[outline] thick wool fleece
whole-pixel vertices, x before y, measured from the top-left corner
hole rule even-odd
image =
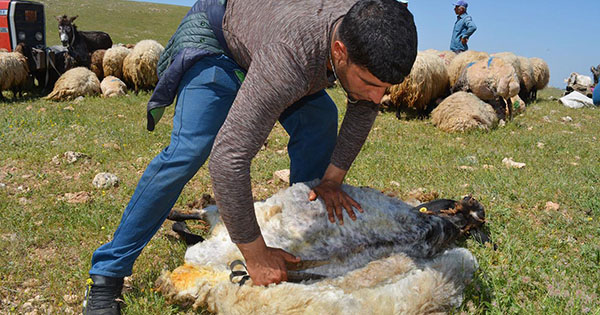
[[[304,282],[299,284],[285,283],[263,287],[249,285],[239,286],[229,282],[227,265],[232,261],[242,257],[236,246],[231,242],[214,206],[205,209],[207,218],[213,227],[210,238],[189,248],[185,256],[185,265],[163,274],[157,283],[158,288],[173,302],[207,308],[213,312],[225,314],[259,313],[264,314],[344,314],[421,313],[442,312],[461,303],[463,286],[471,279],[478,262],[467,249],[447,249],[448,243],[443,231],[438,230],[442,218],[421,213],[402,201],[387,196],[373,189],[344,186],[344,190],[366,210],[356,221],[346,220],[344,226],[329,223],[322,201],[308,202],[309,184],[296,184],[265,201],[255,203],[257,217],[267,245],[282,248],[305,259],[327,259],[332,263],[306,271],[329,276],[325,280]]]

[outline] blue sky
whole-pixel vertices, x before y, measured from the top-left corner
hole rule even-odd
[[[471,0],[468,11],[479,28],[469,42],[470,49],[491,53],[495,52],[510,51],[522,56],[543,58],[549,64],[551,72],[550,86],[565,88],[564,80],[572,71],[591,76],[590,67],[600,64],[600,0],[573,0],[567,1],[545,0]],[[452,28],[456,18],[451,0],[410,0],[409,8],[414,15],[419,35],[419,50],[431,49],[448,50]],[[195,0],[148,0],[152,2],[188,6],[192,6]]]

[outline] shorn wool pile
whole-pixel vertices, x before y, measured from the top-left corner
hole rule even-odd
[[[228,265],[235,260],[242,259],[242,255],[230,240],[224,225],[219,220],[216,205],[205,208],[205,214],[213,229],[208,239],[189,248],[185,255],[185,264],[171,272],[165,271],[157,281],[157,287],[171,302],[205,308],[214,313],[227,314],[415,314],[445,312],[461,304],[463,288],[471,279],[478,266],[476,260],[468,250],[463,248],[451,248],[458,231],[442,216],[431,215],[413,208],[408,204],[369,188],[360,188],[344,185],[343,189],[366,210],[356,221],[347,220],[343,226],[328,222],[324,204],[320,201],[309,202],[307,197],[313,183],[300,183],[281,191],[266,201],[255,203],[256,215],[266,242],[269,246],[280,247],[304,259],[330,260],[329,264],[305,271],[327,276],[321,280],[311,280],[298,283],[286,282],[266,287],[251,285],[251,280],[242,286],[230,282]],[[459,225],[478,217],[477,213],[471,212],[458,219]]]

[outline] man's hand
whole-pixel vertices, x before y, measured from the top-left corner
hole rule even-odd
[[[361,206],[341,189],[341,184],[346,173],[347,172],[330,164],[322,180],[309,194],[309,200],[313,201],[320,197],[325,203],[328,214],[329,221],[334,224],[336,215],[341,226],[343,223],[343,210],[344,208],[353,221],[356,220],[356,215],[352,208],[356,208],[359,212],[363,212]]]
[[[287,274],[286,261],[296,263],[300,261],[300,259],[282,249],[267,247],[262,236],[252,242],[245,244],[237,244],[245,259],[248,272],[252,280],[254,285],[267,285],[273,283],[277,284],[283,281],[287,281]]]
[[[466,45],[468,41],[468,38],[464,37],[462,37],[461,40],[462,44]]]

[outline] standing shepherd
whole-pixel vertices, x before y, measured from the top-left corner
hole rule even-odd
[[[354,210],[362,212],[360,205],[341,190],[344,177],[361,148],[377,116],[379,103],[387,87],[401,82],[409,74],[417,54],[417,35],[413,17],[406,7],[395,0],[284,1],[256,0],[199,0],[184,18],[161,56],[158,67],[160,80],[148,104],[148,129],[152,130],[167,106],[177,97],[170,144],[148,165],[123,215],[112,241],[99,247],[93,254],[84,314],[120,314],[120,307],[117,301],[122,289],[123,277],[131,275],[134,262],[164,221],[185,185],[210,156],[209,168],[218,209],[232,241],[236,243],[246,261],[249,274],[256,285],[278,283],[287,280],[286,261],[296,262],[300,259],[281,249],[268,247],[263,238],[254,212],[250,173],[251,162],[278,119],[290,136],[288,146],[292,183],[322,178],[307,198],[313,201],[320,197],[327,206],[329,221],[343,223],[343,208],[352,220],[357,219]],[[348,106],[342,125],[337,135],[337,107],[324,90],[336,78],[348,94]]]
[[[477,28],[473,21],[471,16],[467,14],[468,2],[463,0],[460,0],[453,4],[455,5],[454,10],[457,16],[457,19],[454,25],[450,46],[450,50],[456,53],[460,53],[468,50],[467,42],[472,35],[477,29]]]

